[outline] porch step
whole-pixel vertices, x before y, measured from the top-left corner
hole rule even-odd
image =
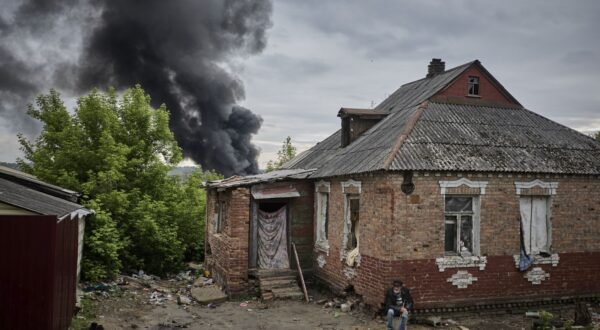
[[[270,279],[265,279],[261,281],[260,281],[259,285],[261,290],[269,290],[279,288],[284,288],[292,286],[297,286],[297,282],[295,278],[268,278]]]
[[[256,274],[258,278],[283,277],[281,276],[292,276],[295,278],[297,275],[297,271],[289,269],[259,269]]]
[[[283,270],[259,270],[257,273],[262,300],[281,299],[300,299],[304,296],[297,282],[297,272],[289,269]]]

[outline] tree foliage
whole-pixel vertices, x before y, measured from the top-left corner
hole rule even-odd
[[[598,131],[597,133],[596,131],[595,138],[596,140],[600,141],[600,131]]]
[[[292,145],[291,138],[289,135],[283,142],[281,149],[278,151],[276,160],[270,160],[267,164],[266,172],[268,172],[279,169],[282,165],[296,156],[296,147]]]
[[[181,160],[181,152],[168,125],[169,115],[165,105],[155,109],[150,106],[150,98],[139,85],[124,92],[120,98],[113,89],[105,93],[94,91],[79,99],[73,114],[69,113],[56,90],[38,97],[35,106],[30,106],[28,113],[43,124],[42,131],[35,141],[29,141],[20,135],[19,139],[25,158],[18,161],[21,168],[45,181],[83,193],[84,204],[95,211],[95,215],[87,219],[84,249],[83,276],[91,281],[113,277],[122,269],[139,269],[158,274],[177,271],[184,260],[201,258],[203,254],[204,216],[204,195],[200,187],[203,179],[216,177],[217,173],[197,171],[185,181],[168,175],[168,171]]]

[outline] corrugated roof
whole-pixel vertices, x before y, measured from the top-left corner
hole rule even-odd
[[[469,105],[431,103],[423,113],[410,135],[395,157],[389,170],[421,170],[515,172],[600,174],[600,143],[592,138],[524,109],[474,106]]]
[[[405,84],[375,108],[378,112],[387,111],[392,112],[345,148],[340,148],[340,130],[284,165],[289,169],[317,168],[310,178],[316,178],[384,170],[470,171],[593,174],[600,174],[600,142],[523,108],[488,105],[472,105],[453,103],[423,103],[447,86],[472,65],[478,65],[515,104],[520,104],[477,61],[473,61],[446,71],[436,76]]]
[[[312,169],[319,168],[325,165],[330,159],[334,157],[336,153],[341,147],[341,130],[339,130],[334,133],[308,150],[301,153],[289,161],[282,165],[281,169]]]
[[[74,191],[50,184],[40,180],[36,177],[32,175],[10,168],[4,166],[0,166],[0,177],[10,181],[18,183],[60,198],[69,200],[73,202],[77,202],[80,194]]]
[[[395,111],[400,110],[417,105],[433,96],[455,79],[474,63],[478,63],[478,61],[473,61],[445,71],[431,78],[425,78],[409,83],[403,85],[375,108],[376,110]]]
[[[233,176],[222,180],[214,181],[209,181],[204,184],[208,187],[223,188],[230,188],[238,186],[242,186],[251,185],[259,183],[280,181],[286,179],[305,179],[315,170],[293,169],[282,169],[274,171],[260,174],[244,176]]]
[[[372,171],[381,169],[384,161],[388,156],[397,140],[398,136],[408,121],[417,111],[417,106],[406,110],[394,112],[368,130],[355,141],[344,148],[339,148],[329,159],[324,165],[319,167],[310,177],[323,177]]]
[[[0,177],[0,201],[21,208],[43,215],[57,215],[59,218],[63,216],[84,208],[83,206],[33,189],[15,182],[10,181]]]

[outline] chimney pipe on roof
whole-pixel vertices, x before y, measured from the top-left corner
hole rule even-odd
[[[428,72],[426,76],[426,78],[430,78],[435,76],[445,71],[445,62],[438,58],[433,58],[430,63],[428,67]]]

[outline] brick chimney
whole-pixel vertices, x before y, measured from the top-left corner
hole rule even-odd
[[[445,62],[438,58],[433,58],[430,63],[428,67],[428,72],[426,76],[426,78],[430,78],[435,76],[445,71]]]

